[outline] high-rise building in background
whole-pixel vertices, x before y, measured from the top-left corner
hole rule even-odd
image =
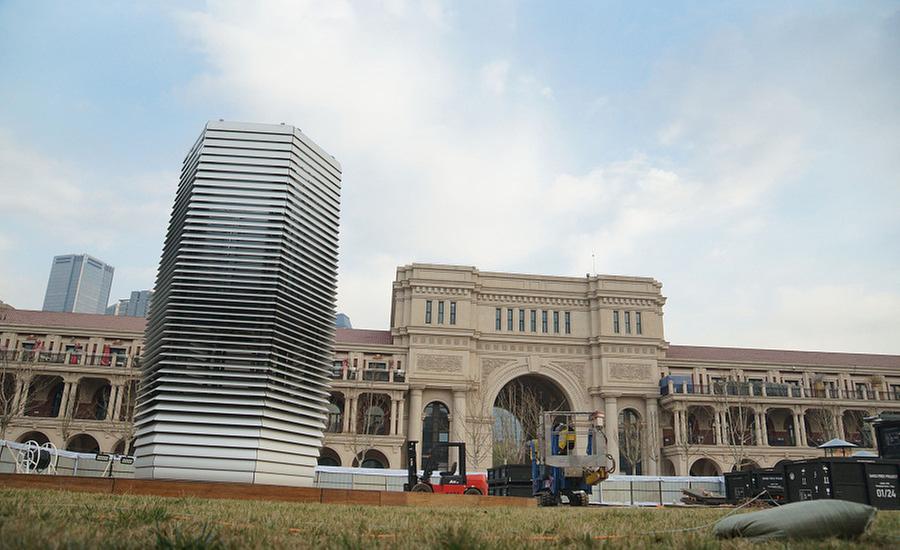
[[[115,268],[94,257],[85,254],[71,255],[54,256],[42,309],[53,312],[104,313],[107,307]]]
[[[171,478],[311,486],[323,435],[333,349],[341,170],[337,161],[293,126],[221,122],[210,122],[185,158],[156,281],[154,303],[147,325],[142,380],[136,415],[136,476],[140,478]]]
[[[127,316],[136,317],[146,317],[150,305],[152,301],[153,291],[149,290],[131,291],[130,298],[120,300],[115,304],[109,306],[106,310],[107,315]]]
[[[335,326],[338,328],[353,329],[352,325],[351,320],[349,316],[343,313],[337,313],[335,320]]]

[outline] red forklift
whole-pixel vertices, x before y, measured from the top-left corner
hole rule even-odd
[[[417,464],[416,441],[408,441],[407,446],[407,458],[408,482],[404,484],[404,491],[449,494],[484,495],[488,493],[486,474],[468,474],[466,468],[465,442],[436,442],[432,447],[430,456],[423,459],[423,474],[419,478]],[[446,447],[449,457],[449,449],[453,448],[457,449],[459,471],[457,475],[457,462],[453,463],[448,471],[439,472],[440,484],[433,484],[431,480],[432,474],[437,465],[434,457],[438,455],[438,451]]]

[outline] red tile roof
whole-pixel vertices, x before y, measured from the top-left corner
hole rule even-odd
[[[838,366],[869,366],[895,368],[900,368],[900,355],[887,355],[783,350],[671,345],[666,352],[666,358],[700,361],[747,362],[805,365]]]
[[[140,317],[131,317],[96,314],[51,312],[14,309],[5,309],[0,314],[0,325],[20,325],[40,327],[53,327],[79,329],[103,330],[119,332],[131,332],[143,334],[147,319]]]
[[[336,328],[336,343],[353,344],[366,344],[391,345],[393,341],[390,331],[386,330],[352,329]]]

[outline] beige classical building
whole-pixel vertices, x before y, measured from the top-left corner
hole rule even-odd
[[[479,470],[490,466],[497,397],[511,384],[534,392],[545,407],[604,411],[611,454],[619,458],[622,470],[647,474],[708,475],[730,470],[736,465],[774,467],[779,461],[819,455],[816,445],[838,436],[870,449],[873,435],[861,418],[887,410],[900,411],[900,356],[684,346],[670,345],[664,338],[662,285],[652,278],[612,276],[560,277],[487,272],[464,266],[413,264],[396,270],[389,330],[337,329],[330,408],[321,464],[403,468],[405,441],[420,441],[426,453],[435,441],[460,440],[468,442],[470,463]],[[0,326],[0,345],[15,381],[3,386],[18,404],[6,427],[7,438],[19,440],[39,434],[60,446],[76,447],[90,437],[102,451],[122,449],[131,435],[124,402],[139,354],[144,319],[5,310]],[[25,381],[50,376],[56,385],[30,384]]]

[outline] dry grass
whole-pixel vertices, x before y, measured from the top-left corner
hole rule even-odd
[[[697,526],[713,522],[728,512],[723,509],[671,509],[588,508],[526,509],[402,508],[198,499],[102,495],[53,491],[1,489],[0,494],[0,547],[5,549],[24,548],[256,548],[285,547],[350,548],[444,548],[449,549],[518,548],[557,546],[585,548],[638,548],[662,546],[668,548],[784,548],[786,543],[752,544],[746,541],[716,541],[708,528],[698,531],[649,535],[639,533]],[[824,540],[790,542],[790,548],[890,548],[900,544],[900,512],[880,512],[872,530],[858,541]]]

